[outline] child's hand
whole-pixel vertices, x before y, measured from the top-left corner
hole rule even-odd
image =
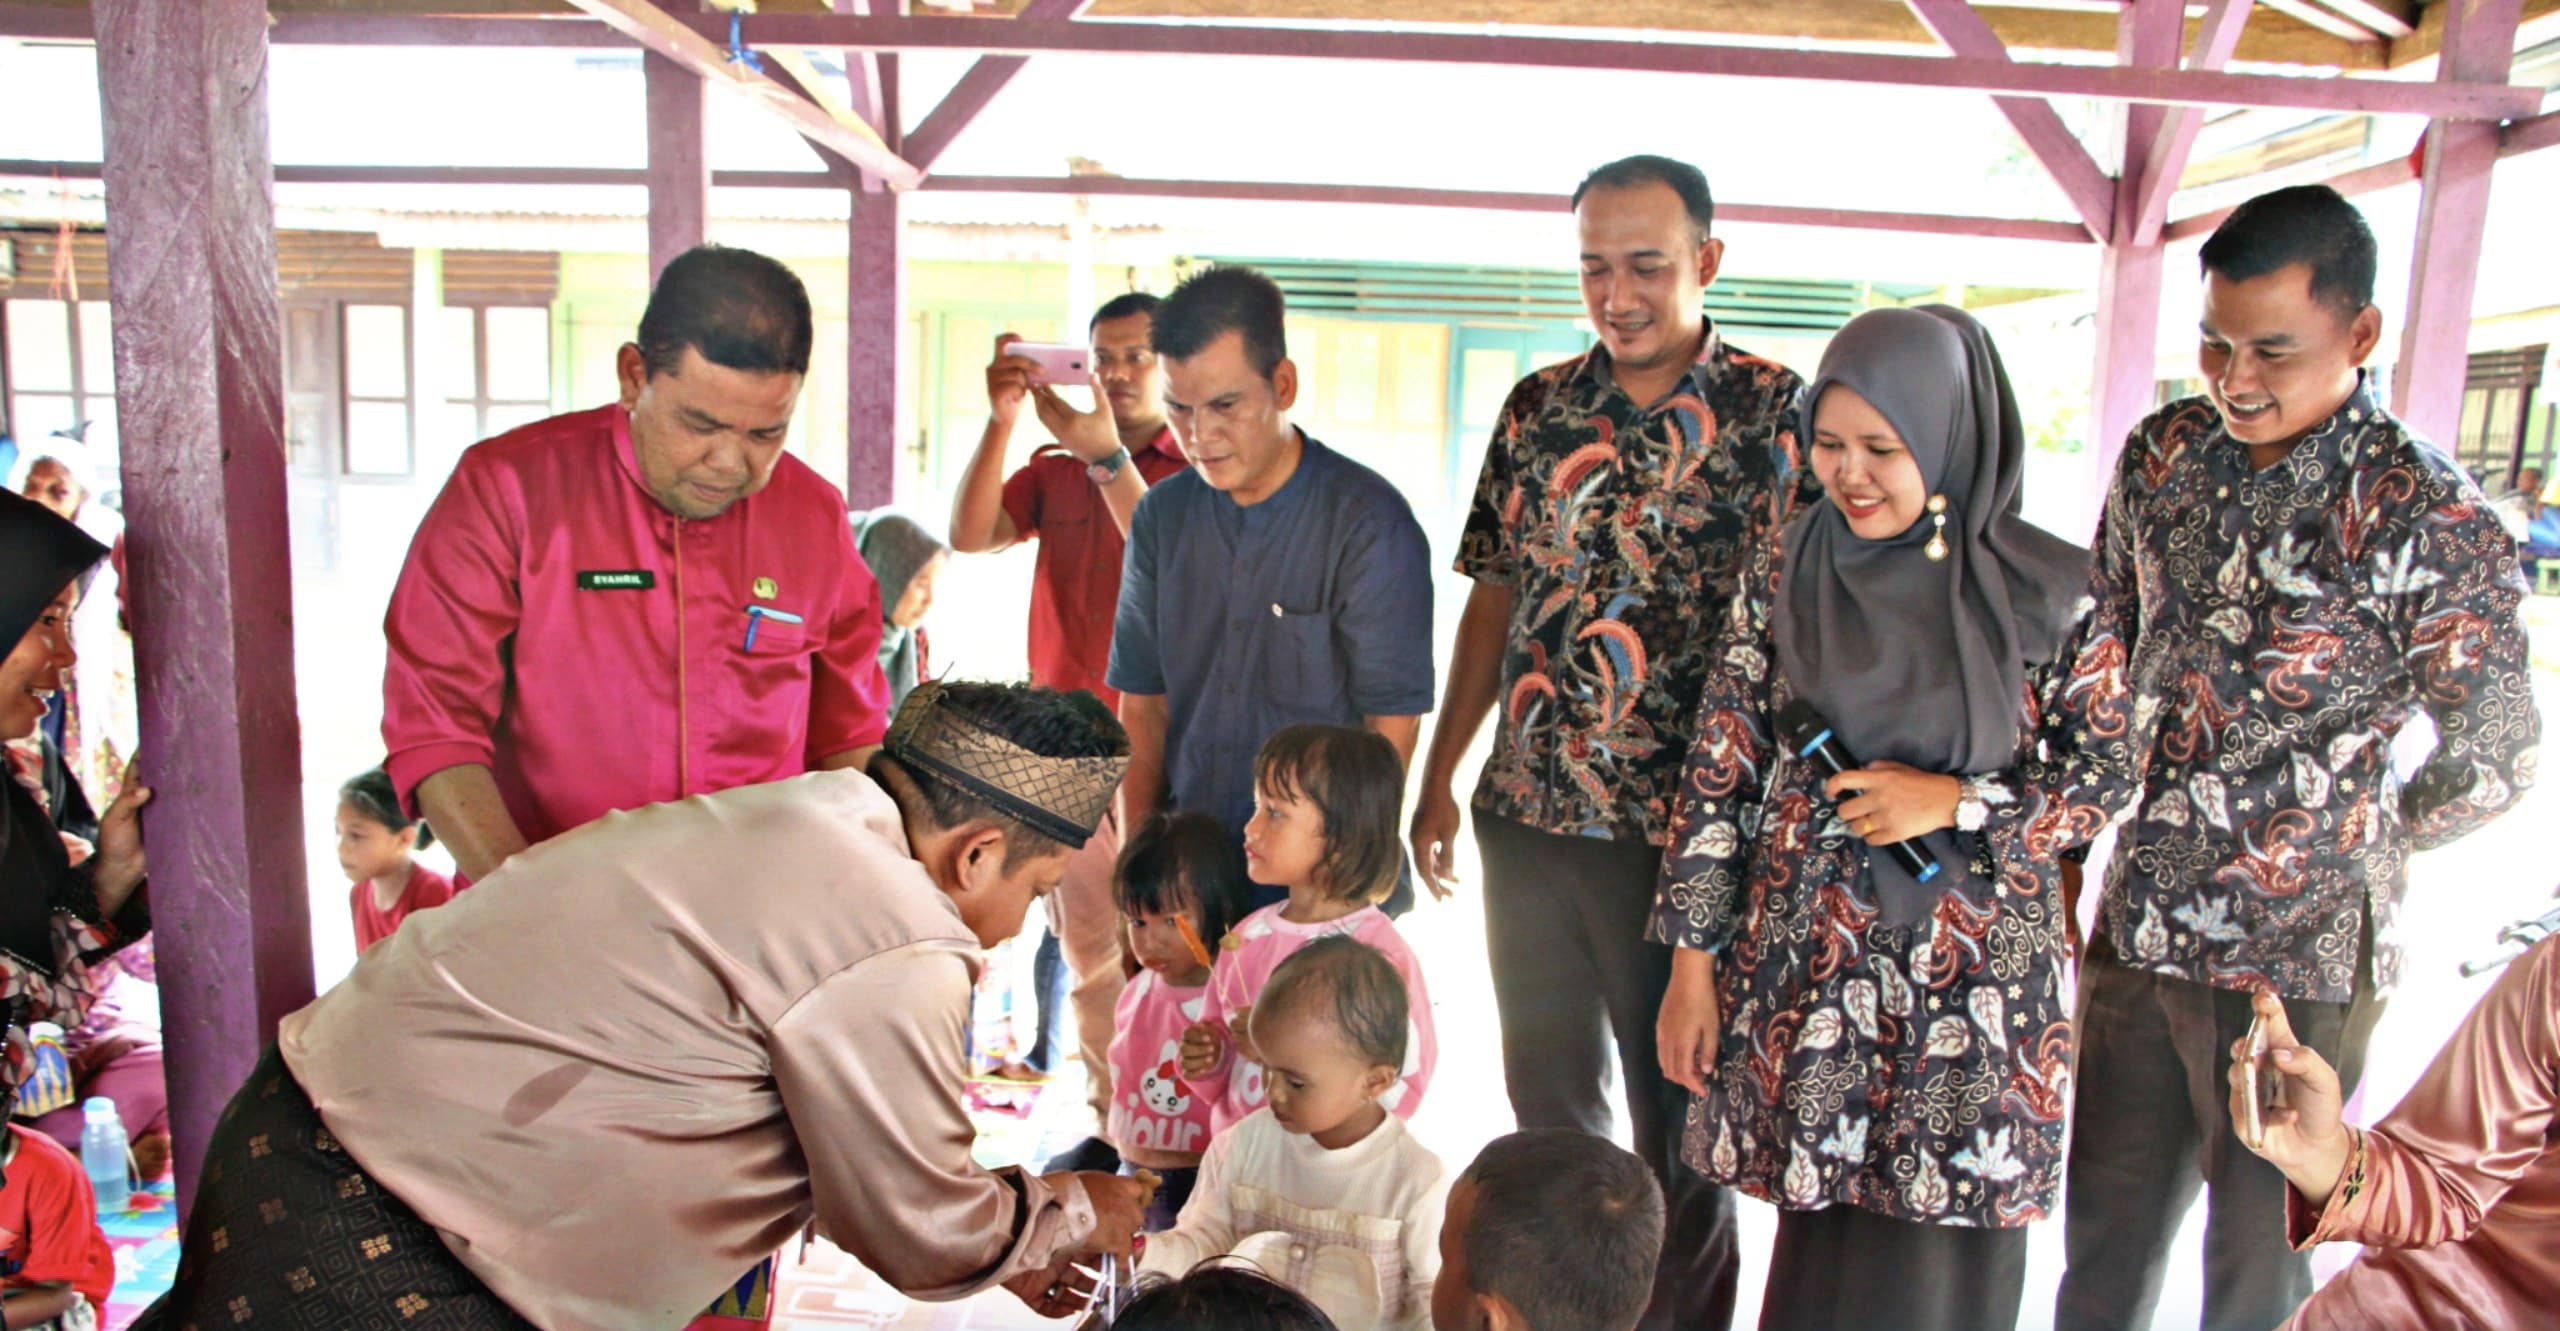
[[[1257,1063],[1261,1062],[1257,1049],[1250,1036],[1250,1021],[1252,1010],[1249,1006],[1234,1012],[1229,1019],[1230,1034],[1239,1057],[1245,1061]]]
[[[1183,1072],[1188,1076],[1204,1076],[1214,1068],[1219,1060],[1224,1043],[1224,1032],[1217,1024],[1204,1021],[1193,1023],[1185,1029],[1181,1042],[1180,1057]]]

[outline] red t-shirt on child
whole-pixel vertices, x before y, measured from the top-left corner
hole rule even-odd
[[[5,1186],[0,1186],[0,1285],[13,1289],[66,1281],[102,1314],[116,1277],[113,1253],[98,1222],[95,1195],[80,1163],[67,1150],[45,1135],[11,1123],[16,1153],[5,1164]]]
[[[456,890],[448,878],[425,865],[412,860],[409,880],[390,910],[378,908],[371,881],[361,881],[353,886],[351,906],[359,953],[388,936],[411,914],[447,903],[454,897]]]

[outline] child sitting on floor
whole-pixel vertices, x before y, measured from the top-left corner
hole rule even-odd
[[[48,1136],[10,1122],[0,1134],[0,1302],[8,1328],[56,1327],[76,1331],[95,1327],[115,1281],[115,1258],[98,1221],[96,1197],[81,1163]]]
[[[1146,1213],[1149,1232],[1170,1228],[1189,1195],[1211,1133],[1211,1099],[1193,1089],[1179,1074],[1180,1041],[1185,1028],[1202,1017],[1211,968],[1203,940],[1221,938],[1241,919],[1251,895],[1243,858],[1232,838],[1215,818],[1200,813],[1156,814],[1124,846],[1114,874],[1114,898],[1123,920],[1128,950],[1142,970],[1121,992],[1109,1054],[1114,1094],[1105,1131],[1119,1152],[1124,1172],[1145,1166],[1164,1180]]]
[[[1310,942],[1278,965],[1253,1008],[1249,1036],[1266,1063],[1270,1103],[1211,1141],[1196,1187],[1175,1228],[1149,1238],[1139,1270],[1178,1274],[1209,1258],[1232,1254],[1303,1294],[1343,1328],[1426,1328],[1438,1263],[1444,1168],[1381,1103],[1403,1068],[1410,1022],[1404,981],[1377,948],[1339,934]]]
[[[1176,1279],[1148,1283],[1109,1325],[1109,1331],[1337,1331],[1336,1324],[1301,1295],[1252,1270],[1213,1262]]]
[[[1641,1160],[1606,1139],[1575,1130],[1550,1128],[1516,1132],[1488,1144],[1449,1191],[1440,1244],[1441,1265],[1432,1308],[1434,1331],[1629,1331],[1640,1321],[1650,1297],[1663,1239],[1665,1206],[1659,1185]]]
[[[1274,733],[1256,759],[1256,810],[1243,835],[1248,871],[1255,882],[1286,888],[1288,900],[1253,912],[1219,943],[1203,1017],[1184,1033],[1182,1066],[1189,1081],[1214,1099],[1213,1132],[1221,1133],[1264,1104],[1266,1071],[1249,1035],[1247,1018],[1268,979],[1285,958],[1317,939],[1346,934],[1379,950],[1405,982],[1413,1024],[1404,1043],[1406,1057],[1381,1102],[1401,1118],[1413,1116],[1436,1065],[1437,1048],[1427,988],[1413,951],[1376,903],[1393,889],[1401,862],[1402,766],[1391,743],[1375,732],[1353,727],[1296,724]]]
[[[408,915],[449,902],[456,892],[448,878],[414,859],[414,853],[433,844],[433,835],[424,821],[408,818],[386,773],[378,768],[355,777],[342,786],[335,820],[339,862],[353,885],[350,904],[359,954],[392,933]]]

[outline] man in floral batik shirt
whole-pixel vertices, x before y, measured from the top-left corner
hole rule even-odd
[[[2067,1266],[2056,1317],[2066,1331],[2150,1326],[2172,1239],[2200,1184],[2209,1188],[2204,1327],[2258,1330],[2279,1323],[2311,1290],[2308,1263],[2285,1242],[2285,1178],[2237,1142],[2224,1089],[2225,1051],[2248,1030],[2252,990],[2273,989],[2284,998],[2296,1035],[2336,1066],[2351,1093],[2371,1028],[2399,966],[2393,931],[2409,853],[2450,843],[2509,807],[2532,781],[2538,732],[2518,605],[2525,591],[2514,546],[2476,487],[2452,461],[2389,414],[2363,363],[2379,341],[2374,240],[2357,210],[2324,185],[2264,194],[2238,208],[2205,245],[2201,369],[2210,393],[2167,405],[2134,430],[2119,464],[2099,531],[2100,618],[2112,618],[2160,712],[2140,807],[2119,834],[2081,984],[2079,1073],[2067,1183]],[[2394,735],[2421,708],[2438,733],[2433,752],[2404,782],[2392,770]]]
[[[1607,1050],[1616,1051],[1636,1150],[1664,1181],[1669,1222],[1647,1327],[1722,1328],[1731,1320],[1738,1264],[1730,1196],[1679,1163],[1681,1092],[1661,1077],[1653,1031],[1670,970],[1670,949],[1644,940],[1677,785],[1718,624],[1725,620],[1741,555],[1813,493],[1810,471],[1799,466],[1793,416],[1803,383],[1794,372],[1728,345],[1701,309],[1723,255],[1704,174],[1670,158],[1634,157],[1599,168],[1575,192],[1584,300],[1600,341],[1585,356],[1538,371],[1515,386],[1490,445],[1455,567],[1476,581],[1461,622],[1412,830],[1416,868],[1447,882],[1460,818],[1453,791],[1456,770],[1484,719],[1498,707],[1496,744],[1472,800],[1485,869],[1488,946],[1502,1029],[1506,1082],[1519,1125],[1611,1133]]]

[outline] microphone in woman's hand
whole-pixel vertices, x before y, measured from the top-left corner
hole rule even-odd
[[[1799,698],[1781,709],[1775,724],[1783,742],[1798,757],[1811,760],[1832,776],[1858,769],[1859,763],[1839,743],[1831,726],[1811,704]],[[1933,854],[1916,839],[1893,842],[1885,848],[1918,882],[1927,883],[1939,873],[1941,866]]]

